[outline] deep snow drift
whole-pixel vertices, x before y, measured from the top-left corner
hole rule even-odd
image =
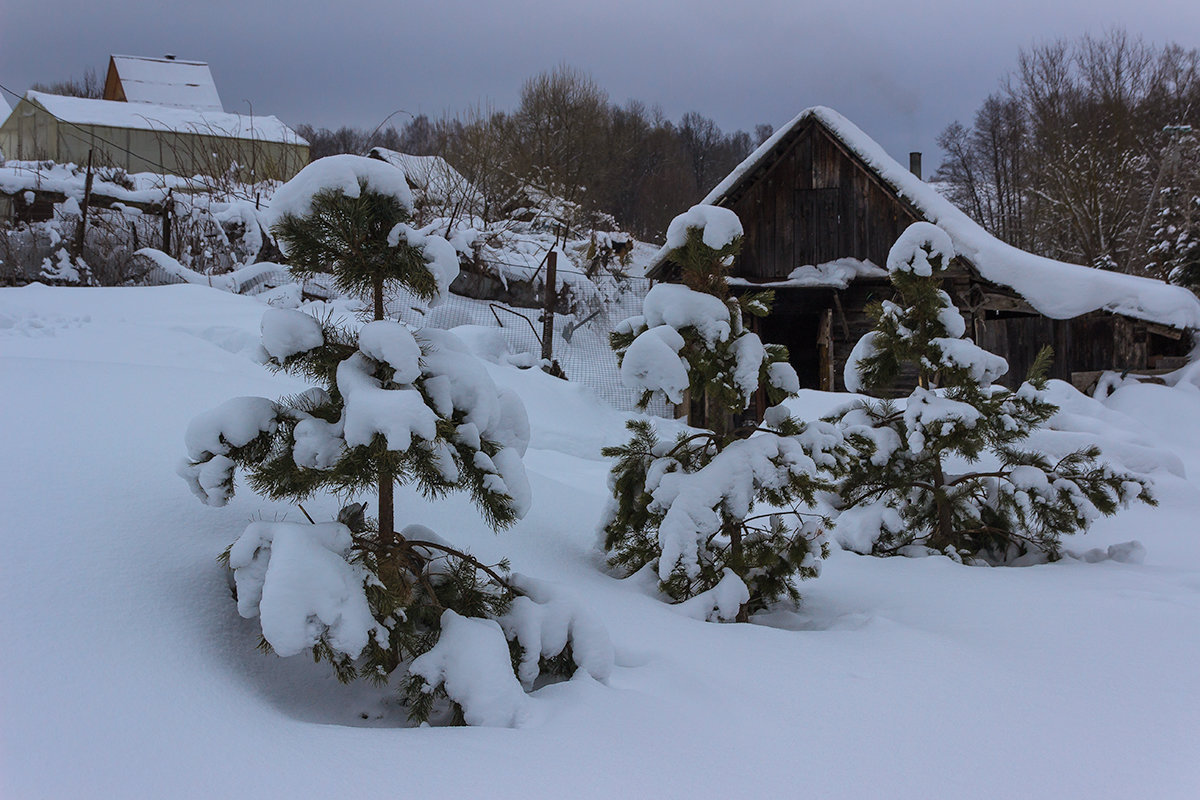
[[[38,286],[0,290],[0,366],[4,396],[0,603],[5,645],[0,656],[0,798],[308,797],[369,791],[452,797],[982,797],[1193,798],[1200,795],[1200,685],[1200,549],[1195,522],[1200,512],[1200,389],[1122,385],[1101,403],[1056,386],[1063,408],[1044,446],[1097,442],[1126,468],[1151,473],[1162,507],[1125,511],[1064,544],[1078,554],[1137,539],[1146,549],[1144,564],[1076,559],[1026,568],[963,567],[943,558],[878,559],[835,550],[798,610],[778,609],[745,626],[702,623],[653,596],[654,576],[615,580],[594,547],[608,469],[598,447],[624,441],[623,416],[579,387],[500,363],[487,365],[494,382],[521,395],[533,424],[526,464],[534,501],[529,515],[509,533],[491,534],[464,497],[432,504],[398,490],[397,522],[426,524],[490,562],[502,557],[564,603],[583,605],[608,627],[617,663],[604,684],[585,674],[532,692],[518,728],[408,729],[392,696],[365,685],[339,686],[325,665],[257,653],[258,622],[239,618],[217,555],[254,519],[302,520],[298,509],[241,491],[222,509],[200,506],[174,472],[190,419],[231,396],[285,394],[306,386],[258,365],[262,302],[194,285],[141,289],[50,289]],[[848,398],[807,391],[794,406],[812,419]],[[338,506],[332,498],[305,505],[315,519],[330,520]]]

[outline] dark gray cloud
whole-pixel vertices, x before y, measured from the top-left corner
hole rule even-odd
[[[968,121],[981,100],[1015,63],[1017,49],[1030,43],[1121,26],[1152,41],[1200,44],[1200,13],[1194,0],[1145,2],[1105,0],[995,0],[985,3],[933,0],[918,4],[855,0],[832,3],[722,0],[608,0],[604,2],[469,2],[448,0],[438,3],[292,0],[288,3],[217,0],[184,3],[119,0],[102,4],[70,0],[39,2],[8,0],[0,12],[0,83],[21,92],[32,82],[62,79],[91,66],[102,72],[110,53],[165,54],[208,60],[227,110],[274,114],[292,124],[373,126],[393,111],[438,115],[481,103],[511,109],[524,78],[562,62],[586,70],[619,102],[634,98],[659,107],[672,119],[694,109],[715,118],[724,129],[750,129],[759,122],[781,125],[807,105],[824,104],[840,110],[901,159],[911,149],[926,151],[928,168],[936,165],[935,135],[953,119]]]

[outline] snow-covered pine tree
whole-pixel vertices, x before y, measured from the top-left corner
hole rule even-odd
[[[1171,282],[1188,288],[1200,294],[1200,194],[1187,194],[1176,188],[1164,197],[1164,204],[1157,215],[1151,234],[1151,244],[1149,251],[1152,260],[1149,268]]]
[[[222,507],[233,495],[235,470],[243,469],[253,490],[275,500],[299,501],[323,491],[346,497],[375,488],[381,514],[368,519],[363,503],[347,503],[335,521],[322,523],[256,522],[226,551],[227,563],[234,573],[240,614],[260,618],[264,648],[286,657],[306,650],[330,663],[342,681],[361,676],[383,683],[406,667],[405,688],[413,720],[427,720],[440,696],[469,724],[510,725],[521,721],[525,693],[543,666],[580,666],[602,680],[611,667],[611,647],[602,628],[587,623],[585,614],[525,577],[509,575],[506,564],[486,565],[419,524],[395,530],[392,492],[395,482],[413,485],[428,498],[465,490],[493,529],[507,528],[526,513],[532,499],[522,460],[529,438],[529,420],[518,396],[495,385],[481,362],[450,331],[426,330],[415,335],[399,322],[383,319],[383,293],[394,284],[437,303],[458,270],[457,255],[447,241],[406,226],[412,200],[402,171],[383,162],[352,156],[337,156],[315,161],[279,190],[272,202],[275,234],[298,274],[328,270],[346,290],[373,292],[376,318],[353,330],[294,310],[270,309],[262,319],[262,342],[272,367],[313,380],[314,388],[277,401],[256,397],[235,398],[193,420],[186,434],[188,456],[179,471],[203,503]],[[523,668],[514,675],[513,657]]]
[[[964,338],[965,322],[939,283],[955,254],[948,234],[928,222],[910,225],[890,250],[887,266],[901,303],[885,301],[872,308],[878,326],[857,343],[844,369],[847,389],[874,394],[893,386],[905,365],[915,369],[920,382],[902,405],[884,400],[866,400],[843,411],[839,418],[852,454],[839,470],[839,538],[857,542],[856,548],[886,554],[916,543],[959,559],[967,555],[1000,564],[1029,553],[1057,558],[1061,536],[1085,530],[1096,519],[1136,500],[1155,503],[1148,485],[1138,477],[1117,471],[1101,460],[1098,447],[1084,448],[1057,460],[1021,447],[1031,432],[1046,423],[1058,409],[1043,394],[1051,351],[1043,349],[1026,383],[1015,392],[991,382],[1008,371],[1006,361]],[[968,464],[981,464],[976,470],[960,471]]]
[[[1188,126],[1171,126],[1164,132],[1170,139],[1161,171],[1163,182],[1153,200],[1157,208],[1150,229],[1147,270],[1151,275],[1200,292],[1200,139]]]
[[[661,441],[649,421],[630,421],[631,441],[602,451],[616,462],[610,474],[611,500],[602,524],[610,564],[629,573],[654,564],[664,593],[701,618],[745,621],[750,613],[785,595],[798,599],[795,579],[815,576],[826,550],[826,519],[809,509],[827,483],[819,473],[834,466],[841,451],[841,434],[830,423],[797,421],[779,404],[800,387],[784,346],[766,345],[745,325],[744,314],[767,315],[772,298],[769,293],[731,297],[724,275],[741,245],[741,223],[731,210],[700,205],[677,217],[667,231],[671,257],[680,267],[685,285],[658,284],[645,297],[642,315],[623,321],[611,338],[625,384],[642,391],[642,407],[658,392],[677,405],[687,397],[703,398],[707,429],[694,430],[671,441]],[[730,420],[747,409],[761,386],[773,404],[761,424],[734,429]],[[754,515],[757,505],[771,509]]]

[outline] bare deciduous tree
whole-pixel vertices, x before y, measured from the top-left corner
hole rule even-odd
[[[1200,125],[1200,55],[1175,45],[1155,46],[1118,28],[1104,34],[1036,45],[1019,53],[1016,68],[1003,82],[1001,91],[986,98],[969,130],[957,122],[945,128],[938,142],[947,155],[935,177],[946,185],[949,196],[995,235],[1013,244],[1058,259],[1138,273],[1153,272],[1146,234],[1148,223],[1167,196],[1158,191],[1170,153],[1162,135],[1165,128]]]

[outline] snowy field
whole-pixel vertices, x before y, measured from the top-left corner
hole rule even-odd
[[[1098,443],[1127,467],[1151,471],[1162,506],[1125,511],[1065,544],[1075,553],[1137,539],[1147,548],[1144,564],[1075,559],[1027,568],[963,567],[943,558],[879,559],[835,551],[798,610],[780,609],[742,626],[690,620],[654,597],[653,581],[607,575],[594,541],[608,470],[597,450],[624,439],[624,417],[581,388],[510,366],[490,366],[494,379],[523,396],[534,428],[526,462],[534,493],[533,511],[509,533],[492,534],[463,497],[431,505],[403,491],[397,493],[397,521],[423,523],[490,562],[509,555],[516,571],[554,582],[604,619],[616,647],[617,667],[606,686],[584,676],[535,691],[530,721],[521,729],[405,729],[403,708],[369,685],[339,686],[326,665],[258,654],[256,622],[239,618],[217,556],[253,518],[301,518],[297,508],[271,504],[243,489],[225,509],[201,507],[174,472],[191,417],[234,395],[282,395],[305,387],[254,363],[262,303],[199,286],[134,289],[54,289],[38,286],[0,290],[0,385],[3,389],[0,591],[0,798],[341,797],[364,792],[443,797],[1200,798],[1200,485],[1200,389],[1126,385],[1101,404],[1076,395],[1051,437]],[[809,418],[835,407],[846,397],[808,392],[795,405]],[[305,505],[316,519],[330,519],[337,509],[333,498]]]

